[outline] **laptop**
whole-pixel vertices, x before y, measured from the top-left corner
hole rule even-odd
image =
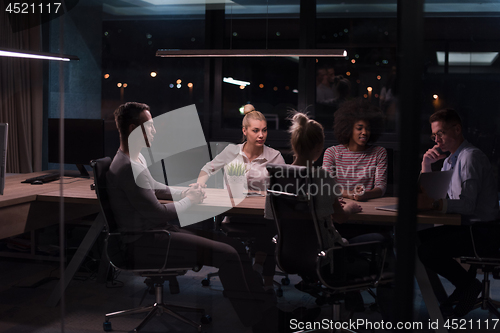
[[[419,186],[418,189],[423,188],[429,197],[435,200],[446,198],[447,193],[449,185],[454,170],[448,170],[446,171],[442,171],[422,173],[420,174],[418,182]],[[393,204],[395,205],[390,205],[378,207],[375,209],[397,212],[398,208],[398,204]]]

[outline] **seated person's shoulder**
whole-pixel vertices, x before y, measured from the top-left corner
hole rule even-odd
[[[326,148],[324,154],[334,155],[344,148],[346,148],[342,145],[337,145],[333,146]]]
[[[380,154],[387,154],[387,149],[381,146],[371,146],[371,148],[375,153]]]
[[[110,166],[110,168],[107,174],[107,181],[109,185],[113,185],[118,188],[122,187],[128,187],[130,183],[135,184],[135,179],[130,159],[127,155],[121,153],[117,153]]]
[[[113,159],[111,163],[108,175],[115,176],[122,175],[120,174],[131,172],[131,164],[130,159],[126,155],[121,153],[117,153]]]
[[[472,146],[464,148],[464,152],[468,155],[466,155],[466,159],[467,163],[472,163],[476,165],[480,165],[484,167],[489,165],[491,164],[488,157],[487,157],[485,153],[478,148],[473,146]]]
[[[266,145],[264,145],[264,155],[271,156],[269,157],[275,158],[281,155],[281,152],[278,150],[270,147]]]

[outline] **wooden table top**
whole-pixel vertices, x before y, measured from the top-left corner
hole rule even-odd
[[[55,181],[41,185],[32,185],[28,183],[21,183],[24,179],[45,174],[51,171],[43,171],[29,174],[17,174],[7,177],[3,196],[0,196],[0,208],[33,201],[41,201],[58,202],[60,198],[60,181]],[[219,211],[223,208],[227,208],[227,214],[233,215],[263,215],[265,203],[265,196],[252,196],[231,201],[225,189],[210,189],[206,188],[207,197],[202,204],[192,207],[193,211],[198,209],[206,211],[212,209]],[[359,203],[364,208],[362,212],[351,216],[350,220],[354,223],[395,223],[397,219],[397,212],[379,210],[375,208],[398,203],[396,197],[382,197]],[[98,204],[95,192],[89,188],[94,179],[62,177],[64,202],[87,204]],[[460,214],[443,214],[432,210],[432,212],[422,212],[417,215],[417,223],[432,224],[460,225]],[[161,202],[169,202],[162,199]]]
[[[212,207],[224,207],[228,208],[233,207],[226,213],[230,215],[264,215],[265,197],[261,196],[253,196],[242,199],[236,199],[235,205],[231,205],[226,189],[212,189],[206,188],[207,197],[202,204],[193,207],[192,209],[208,210]],[[397,212],[387,211],[376,209],[376,207],[391,205],[397,203],[398,197],[382,197],[363,202],[358,202],[364,211],[353,215],[350,218],[351,223],[371,224],[388,223],[396,223],[397,219]],[[445,214],[435,211],[422,212],[417,215],[417,222],[424,224],[436,224],[459,225],[461,220],[459,214]]]
[[[28,174],[15,174],[6,178],[5,184],[4,195],[0,197],[0,208],[38,200],[45,201],[59,201],[60,195],[60,189],[61,185],[59,180],[39,185],[33,185],[29,183],[20,183],[25,179],[49,173],[52,171],[42,171]],[[62,178],[64,196],[66,200],[73,201],[76,203],[87,203],[98,204],[97,198],[95,192],[90,190],[90,186],[93,182],[93,179],[65,177]]]
[[[382,197],[369,200],[365,202],[358,202],[362,208],[362,212],[352,215],[350,218],[353,222],[368,223],[387,222],[385,223],[396,223],[397,219],[397,212],[387,211],[376,209],[378,207],[397,204],[399,198],[395,197]],[[425,212],[420,212],[417,216],[417,222],[423,224],[436,224],[457,225],[461,225],[461,218],[459,214],[445,214],[435,211],[429,211]],[[349,199],[345,200],[349,202]]]

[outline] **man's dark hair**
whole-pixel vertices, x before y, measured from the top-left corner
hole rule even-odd
[[[140,114],[145,110],[151,110],[147,104],[134,102],[128,102],[121,105],[114,111],[116,125],[120,134],[121,138],[127,138],[129,134],[128,129],[131,124],[138,126],[140,125]]]
[[[431,115],[429,119],[429,123],[440,121],[444,123],[449,126],[455,125],[457,124],[461,126],[462,126],[462,122],[460,117],[457,112],[453,109],[444,109],[437,111]]]
[[[356,122],[362,120],[367,122],[370,127],[370,135],[368,143],[374,143],[378,140],[383,130],[384,120],[384,116],[379,108],[362,99],[357,98],[351,100],[345,101],[335,113],[334,116],[334,125],[333,127],[335,135],[340,144],[348,144],[352,136],[354,126]]]

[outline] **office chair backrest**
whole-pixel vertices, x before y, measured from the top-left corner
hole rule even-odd
[[[115,221],[113,215],[109,201],[108,193],[107,188],[106,175],[110,167],[111,161],[111,157],[105,157],[100,159],[91,161],[91,165],[93,169],[94,177],[95,189],[101,208],[101,210],[104,216],[107,232],[113,232],[117,230],[117,226]]]
[[[322,195],[314,178],[322,179],[322,170],[317,168],[311,169],[288,165],[276,165],[270,164],[267,168],[271,176],[268,193],[278,231],[278,240],[276,252],[276,257],[279,267],[284,271],[288,273],[321,280],[326,285],[331,286],[367,276],[374,276],[381,272],[386,253],[382,250],[383,258],[376,257],[376,250],[385,248],[381,242],[358,243],[353,246],[341,246],[334,243],[336,237],[332,232],[331,219],[319,219],[316,215],[315,205],[318,199]],[[370,282],[371,277],[364,282]]]
[[[311,214],[314,209],[310,200],[308,200],[308,189],[309,181],[307,168],[298,166],[269,164],[267,168],[270,174],[270,185],[268,193],[271,201],[271,205],[277,226],[278,232],[278,240],[276,252],[276,256],[279,267],[284,271],[290,274],[298,274],[302,276],[314,276],[316,273],[316,262],[320,247],[317,236],[316,227]],[[283,194],[284,192],[291,195]]]
[[[105,157],[100,159],[91,161],[91,165],[93,169],[95,189],[104,219],[105,227],[108,235],[105,240],[105,253],[108,260],[115,268],[128,268],[127,254],[125,252],[122,245],[121,237],[109,237],[110,232],[111,233],[117,232],[118,228],[110,205],[107,187],[106,175],[109,170],[112,159],[109,157]]]

